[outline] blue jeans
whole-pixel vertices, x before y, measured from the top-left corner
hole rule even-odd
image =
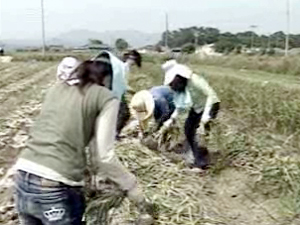
[[[163,123],[167,121],[171,116],[175,109],[175,105],[171,104],[165,98],[161,98],[159,99],[154,99],[155,103],[154,117],[156,122],[157,123],[159,128],[163,125]]]
[[[22,171],[18,171],[15,177],[15,196],[16,208],[18,212],[21,225],[80,225],[82,220],[85,208],[85,204],[84,195],[81,187],[71,187],[59,182],[53,181]]]

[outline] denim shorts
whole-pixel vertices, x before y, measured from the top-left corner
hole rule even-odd
[[[25,225],[77,225],[82,224],[82,219],[85,207],[85,202],[82,187],[71,187],[59,182],[49,180],[23,171],[17,171],[15,178],[15,197],[16,207],[19,217],[20,224]]]

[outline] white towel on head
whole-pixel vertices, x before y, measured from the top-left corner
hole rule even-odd
[[[164,83],[164,85],[168,85],[173,82],[173,81],[177,75],[178,75],[187,79],[190,80],[193,73],[192,70],[188,67],[184,65],[175,63],[177,64],[174,65],[166,71]]]
[[[162,69],[163,69],[165,73],[172,68],[177,64],[177,61],[173,59],[174,60],[169,60],[162,65]]]
[[[70,78],[75,69],[79,66],[80,62],[76,58],[72,57],[65,57],[58,66],[57,71],[57,79],[63,81],[64,81]]]

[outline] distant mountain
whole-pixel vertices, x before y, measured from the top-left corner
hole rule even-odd
[[[161,33],[153,33],[151,34],[133,30],[117,31],[96,32],[88,30],[74,30],[60,35],[49,41],[49,43],[54,44],[61,44],[71,46],[78,46],[82,45],[87,44],[89,39],[99,39],[105,43],[110,45],[114,45],[115,41],[119,38],[123,38],[133,47],[139,47],[147,45],[155,44],[159,41],[161,37]]]
[[[41,40],[31,40],[23,39],[25,40],[19,39],[7,39],[0,41],[0,46],[2,46],[7,50],[11,49],[15,49],[27,47],[33,47],[40,46],[42,45]]]
[[[74,30],[59,35],[53,38],[47,39],[47,45],[63,45],[71,47],[77,46],[81,46],[87,44],[89,39],[99,39],[105,43],[114,46],[115,41],[119,38],[125,39],[132,47],[141,47],[147,45],[153,45],[159,42],[160,38],[161,38],[161,34],[157,33],[148,33],[132,30],[118,31],[114,31],[98,32],[87,30]],[[41,46],[41,40],[14,39],[9,39],[7,40],[1,40],[2,44],[4,45],[6,49],[13,49],[25,47],[32,47]]]

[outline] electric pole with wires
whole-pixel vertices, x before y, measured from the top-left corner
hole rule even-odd
[[[285,56],[288,56],[289,50],[289,46],[290,30],[290,0],[286,0],[286,16],[287,20],[286,23],[287,21],[286,30],[287,28],[286,33],[285,48]]]
[[[165,39],[165,45],[166,49],[168,49],[168,45],[169,31],[169,22],[168,13],[166,13],[166,24]]]
[[[41,0],[41,15],[42,31],[42,52],[43,56],[45,56],[46,48],[46,42],[45,38],[46,40],[45,33],[45,25],[44,10],[44,0]]]

